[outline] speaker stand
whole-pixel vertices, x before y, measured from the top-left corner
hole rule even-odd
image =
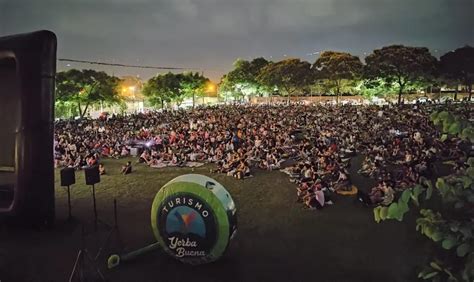
[[[97,206],[96,202],[95,185],[94,183],[92,186],[93,208],[94,212],[94,231],[98,232],[98,229],[99,223],[108,229],[112,228],[110,226],[110,225],[102,221],[98,218]]]
[[[72,219],[71,205],[70,192],[70,185],[67,186],[68,202],[68,221],[71,221]]]
[[[92,185],[93,201],[94,217],[94,223],[95,231],[97,231],[98,213],[97,215],[96,201],[95,188],[95,184]]]
[[[85,272],[85,267],[87,262],[93,267],[95,274],[97,274],[101,281],[106,281],[105,277],[101,272],[94,259],[93,260],[85,246],[85,233],[84,228],[82,225],[81,236],[81,248],[78,252],[73,268],[68,281],[72,282],[77,275],[80,282],[87,281],[94,281],[89,278]]]
[[[110,231],[109,232],[104,242],[99,249],[95,257],[96,262],[102,254],[104,252],[108,250],[109,250],[110,241],[114,235],[119,245],[119,249],[123,249],[123,243],[121,239],[120,232],[118,225],[117,214],[117,202],[115,198],[114,201],[114,224]]]

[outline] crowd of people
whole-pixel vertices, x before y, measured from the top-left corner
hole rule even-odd
[[[123,116],[105,116],[98,119],[66,120],[56,122],[54,150],[56,167],[69,166],[77,169],[98,164],[102,158],[118,158],[137,155],[137,161],[151,167],[178,166],[198,166],[205,163],[213,163],[217,166],[212,171],[243,179],[251,176],[258,170],[279,170],[288,174],[297,187],[296,191],[298,199],[311,209],[317,209],[333,202],[333,193],[357,193],[351,182],[349,170],[351,159],[355,154],[363,154],[365,158],[359,173],[377,179],[378,184],[366,193],[359,191],[359,197],[367,204],[387,204],[394,198],[394,192],[408,187],[419,180],[420,176],[429,176],[433,170],[433,163],[443,155],[447,158],[462,155],[455,143],[443,143],[439,141],[440,132],[429,120],[430,107],[419,104],[401,107],[393,106],[331,106],[294,104],[290,105],[225,105],[187,110],[152,112]],[[467,104],[460,111],[469,113],[471,105]]]

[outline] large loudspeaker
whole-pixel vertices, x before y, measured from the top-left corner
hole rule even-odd
[[[60,178],[61,186],[71,186],[71,185],[75,184],[75,172],[74,168],[62,168],[60,172]]]
[[[56,67],[56,36],[50,31],[40,31],[31,33],[4,37],[0,38],[0,214],[20,218],[22,223],[29,222],[36,225],[53,223],[55,214],[54,193],[53,140],[53,115],[54,87]]]
[[[88,167],[84,169],[85,175],[86,185],[94,185],[100,182],[100,175],[98,166],[91,166],[93,167]]]

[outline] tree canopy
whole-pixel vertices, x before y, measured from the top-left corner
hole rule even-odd
[[[180,73],[176,74],[169,72],[167,73],[158,75],[148,80],[143,89],[143,94],[147,97],[151,104],[155,106],[159,105],[163,108],[165,103],[175,102],[179,106],[186,97],[193,97],[193,107],[196,94],[200,95],[204,92],[206,84],[210,82],[208,78],[206,78],[198,73]]]
[[[263,68],[257,78],[260,83],[271,89],[277,87],[280,93],[287,95],[289,100],[291,95],[303,92],[303,90],[311,84],[313,77],[311,70],[311,64],[305,61],[301,61],[300,59],[288,59],[278,62],[269,64]]]
[[[143,89],[143,95],[147,97],[150,103],[154,106],[160,105],[163,109],[165,103],[169,103],[178,96],[180,95],[180,82],[177,78],[175,74],[169,72],[167,73],[158,75],[148,80]]]
[[[228,91],[238,92],[238,94],[256,95],[261,96],[265,90],[265,85],[261,84],[258,80],[258,76],[261,72],[262,69],[270,63],[265,59],[260,57],[249,61],[238,59],[234,64],[234,69],[227,74],[224,81]]]
[[[180,83],[180,87],[184,93],[185,97],[192,97],[193,107],[194,109],[196,95],[203,95],[206,86],[210,81],[209,79],[198,73],[188,72],[189,73],[185,73],[179,78],[181,79]]]
[[[474,47],[466,46],[449,52],[440,57],[440,71],[441,75],[450,80],[453,80],[465,85],[469,93],[469,100],[472,96],[472,86],[474,83]]]
[[[313,66],[316,73],[316,79],[320,80],[321,79],[329,82],[327,85],[329,89],[333,89],[335,93],[337,101],[338,102],[340,93],[342,88],[349,83],[353,83],[355,79],[361,76],[363,66],[359,58],[348,53],[332,51],[327,51],[322,53],[320,57],[316,61]]]
[[[415,83],[421,80],[429,77],[435,73],[437,59],[432,56],[427,48],[421,47],[409,47],[401,45],[393,45],[374,50],[373,53],[366,57],[366,75],[371,78],[380,78],[384,80],[388,83],[396,83],[398,86],[398,103],[400,103],[402,94],[406,87],[411,83]]]
[[[93,70],[82,70],[72,69],[67,71],[57,73],[56,78],[56,97],[57,101],[75,104],[81,118],[85,116],[91,105],[101,102],[110,104],[121,103],[121,98],[118,92],[118,87],[120,79],[114,76],[110,76],[104,72],[100,72]]]

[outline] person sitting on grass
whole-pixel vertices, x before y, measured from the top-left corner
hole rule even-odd
[[[299,185],[297,189],[297,200],[298,202],[303,200],[303,199],[309,192],[308,193],[310,186],[309,187],[308,183],[304,182]]]
[[[306,206],[307,207],[312,210],[317,209],[322,209],[324,205],[325,201],[323,192],[319,190],[311,190],[303,199],[303,200]]]
[[[245,178],[250,176],[250,169],[246,162],[244,160],[240,160],[239,164],[237,167],[235,172],[234,173],[234,177],[241,180]]]
[[[358,191],[357,198],[367,206],[388,205],[393,201],[394,197],[394,192],[392,188],[383,181],[381,181],[378,185],[372,188],[370,193],[366,193],[362,191]]]
[[[352,187],[351,181],[349,179],[348,175],[349,175],[348,171],[344,169],[339,171],[339,176],[334,186],[335,191],[351,191]]]
[[[100,175],[105,175],[106,173],[105,167],[101,162],[99,165],[99,171]]]
[[[130,150],[127,150],[129,149],[125,146],[122,146],[120,154],[121,157],[126,157],[130,155]]]
[[[88,158],[86,158],[87,162],[87,165],[90,167],[95,166],[97,163],[97,157],[96,159],[95,155],[92,155]]]
[[[122,168],[121,172],[123,175],[130,174],[132,171],[132,166],[131,161],[128,161],[126,165],[124,166],[122,166]]]
[[[144,150],[140,156],[138,162],[139,163],[149,163],[147,162],[151,161],[151,157],[148,151],[149,150]]]

